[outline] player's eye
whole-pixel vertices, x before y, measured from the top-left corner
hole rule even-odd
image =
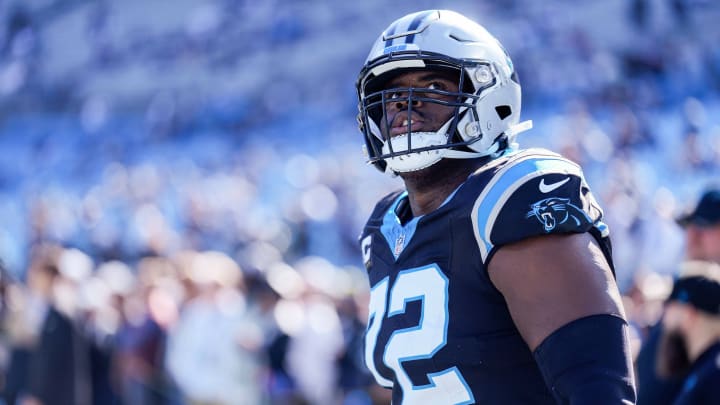
[[[424,96],[432,98],[441,98],[448,97],[447,95],[440,93],[435,93],[438,91],[443,92],[447,92],[451,90],[448,84],[442,81],[432,81],[423,86],[426,91]]]

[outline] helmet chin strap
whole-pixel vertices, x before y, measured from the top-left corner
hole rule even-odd
[[[469,159],[483,157],[493,155],[499,152],[500,144],[495,142],[490,149],[480,152],[473,152],[450,149],[440,149],[432,151],[418,152],[413,152],[387,159],[387,163],[386,172],[390,173],[399,172],[410,172],[424,169],[433,165],[443,158],[462,159]],[[450,123],[446,123],[440,130],[433,132],[424,132],[412,133],[419,142],[416,146],[423,147],[437,145],[441,145],[443,141],[447,141],[447,135],[442,135],[447,129]],[[518,146],[515,139],[518,134],[526,131],[532,128],[532,120],[527,120],[514,125],[510,127],[504,132],[508,141],[508,146],[514,149]],[[393,150],[400,152],[407,146],[407,134],[390,139],[393,146]],[[383,146],[383,153],[389,153],[389,147]]]

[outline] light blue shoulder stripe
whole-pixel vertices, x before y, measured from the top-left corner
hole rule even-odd
[[[578,165],[558,155],[551,154],[543,155],[534,154],[523,157],[511,162],[499,170],[485,187],[475,203],[471,215],[475,237],[484,262],[493,247],[490,237],[495,221],[500,211],[512,194],[520,187],[531,179],[552,173],[575,175],[582,178],[582,171]]]

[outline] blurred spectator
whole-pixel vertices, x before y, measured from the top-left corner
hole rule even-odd
[[[197,286],[199,292],[183,306],[178,321],[169,331],[167,358],[166,363],[169,371],[178,385],[186,402],[190,405],[213,405],[260,404],[262,399],[262,365],[259,351],[263,337],[259,322],[248,309],[241,269],[233,259],[219,252],[201,252],[192,256],[188,268],[191,272],[190,277]]]
[[[677,280],[668,299],[662,320],[663,330],[657,355],[658,363],[658,374],[665,378],[683,378],[682,387],[672,403],[676,405],[720,404],[720,264],[708,262],[692,262],[693,267]]]
[[[678,223],[686,230],[687,240],[687,259],[692,260],[702,260],[720,263],[720,188],[713,188],[705,191],[695,207],[690,211],[678,218]]]
[[[0,397],[7,402],[8,392],[8,384],[7,379],[11,353],[11,343],[8,334],[8,313],[9,315],[8,305],[9,301],[8,296],[11,287],[11,283],[9,275],[1,258],[0,259]]]
[[[10,277],[8,273],[4,263],[0,257],[0,320],[4,319],[4,316],[7,310],[7,291],[10,284]]]
[[[27,287],[20,283],[5,284],[3,299],[5,305],[5,311],[1,320],[2,324],[2,331],[4,342],[7,346],[8,354],[7,364],[2,392],[2,396],[7,404],[14,405],[19,398],[27,394],[28,374],[29,364],[32,352],[36,344],[38,333],[45,314],[45,303]]]
[[[364,345],[365,319],[360,317],[365,312],[360,310],[356,297],[351,296],[338,300],[337,309],[342,329],[344,342],[342,351],[337,360],[338,376],[338,385],[344,398],[364,392],[374,381],[364,362]]]
[[[115,338],[114,368],[123,404],[153,405],[172,404],[172,390],[164,368],[165,350],[167,335],[167,329],[175,316],[172,301],[167,299],[162,287],[158,283],[164,272],[171,265],[167,259],[159,258],[144,258],[138,265],[138,284],[120,297],[120,305],[122,309],[122,322]]]
[[[677,218],[678,224],[686,230],[686,259],[691,261],[698,260],[720,263],[720,190],[712,189],[706,190],[693,208]],[[656,355],[663,330],[662,323],[658,324],[652,327],[637,357],[638,405],[648,404],[653,405],[670,404],[681,388],[682,376],[674,375],[661,376],[656,373]]]
[[[295,333],[291,334],[288,344],[286,358],[286,366],[288,371],[292,376],[301,394],[309,404],[330,404],[340,402],[340,393],[337,383],[339,379],[337,360],[343,349],[343,337],[339,318],[333,302],[323,293],[308,291],[303,296],[300,303],[303,316]]]
[[[78,251],[66,250],[58,246],[50,245],[40,245],[34,253],[28,272],[29,284],[32,289],[44,302],[44,319],[37,338],[37,343],[31,353],[28,370],[27,396],[22,403],[30,405],[91,405],[92,397],[90,358],[90,346],[77,319],[80,304],[77,300],[77,282],[88,273],[89,258]],[[60,374],[57,370],[64,370]]]

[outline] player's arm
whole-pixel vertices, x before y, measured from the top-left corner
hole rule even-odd
[[[609,230],[602,220],[602,211],[590,190],[580,167],[558,155],[539,150],[529,150],[518,154],[497,172],[476,201],[472,215],[479,249],[491,281],[503,295],[516,326],[532,351],[547,384],[559,403],[588,405],[634,403],[635,395],[627,335],[627,326],[610,262]]]
[[[627,329],[619,293],[610,267],[594,238],[588,233],[541,235],[505,245],[498,249],[490,261],[488,269],[491,280],[504,296],[517,328],[534,354],[548,386],[560,403],[575,404],[614,404],[635,403],[635,394],[627,336]]]

